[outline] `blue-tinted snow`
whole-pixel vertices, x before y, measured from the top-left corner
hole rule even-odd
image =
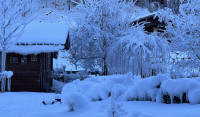
[[[20,43],[28,43],[33,44],[31,43],[45,44],[43,43],[52,44],[64,44],[66,40],[68,32],[68,25],[64,22],[52,22],[34,21],[30,23],[29,23],[24,30],[24,32],[20,38],[15,41],[15,42]]]

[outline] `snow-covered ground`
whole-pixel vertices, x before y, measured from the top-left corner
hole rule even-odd
[[[8,93],[0,93],[0,117],[108,117],[108,111],[110,107],[110,101],[109,99],[102,101],[90,102],[88,107],[83,108],[85,109],[75,111],[73,112],[68,112],[66,107],[64,104],[56,103],[52,105],[43,105],[42,101],[45,100],[53,100],[56,96],[58,94],[50,93],[37,93],[25,92],[21,92],[13,93],[15,92],[12,92]],[[122,102],[118,104],[122,104],[121,109],[129,113],[130,117],[200,117],[200,104],[166,104],[153,102],[135,101],[131,101],[127,102]],[[125,116],[120,116],[123,117]]]
[[[88,78],[82,81],[76,80],[70,83],[59,83],[58,81],[54,82],[58,86],[57,88],[63,89],[61,94],[49,93],[20,92],[12,92],[0,93],[0,117],[112,117],[112,113],[116,114],[114,117],[200,117],[200,109],[199,82],[199,78],[185,79],[186,78],[178,79],[169,79],[167,74],[161,74],[143,79],[138,76],[133,76],[130,74],[125,75],[117,75]],[[165,93],[166,92],[171,96],[181,96],[184,91],[187,95],[187,100],[191,103],[174,104],[176,103],[167,104],[161,103],[160,99]],[[56,98],[60,98],[63,100],[60,102],[56,102],[55,101]],[[152,101],[141,101],[144,100],[148,100],[151,98]],[[42,104],[44,100],[47,105]],[[55,102],[54,104],[52,104],[53,100]],[[161,84],[158,86],[156,85]]]

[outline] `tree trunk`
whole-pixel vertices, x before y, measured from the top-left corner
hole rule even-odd
[[[6,71],[5,70],[6,64],[6,49],[4,46],[2,49],[2,59],[1,64],[2,62],[1,71],[2,72]],[[1,80],[1,92],[5,92],[6,81],[6,77],[4,75]]]
[[[68,6],[68,10],[72,9],[71,8],[71,0],[67,0]]]
[[[104,63],[103,70],[103,74],[104,76],[108,75],[108,71],[106,59],[106,56],[104,56],[103,63],[104,61],[103,65]]]
[[[108,75],[108,71],[107,58],[107,41],[105,37],[103,37],[103,53],[104,51],[103,64],[104,64],[103,67],[103,74],[104,76]]]
[[[1,66],[2,64],[1,68],[1,72],[5,71],[6,61],[6,50],[4,46],[2,49],[2,59],[1,64],[2,62]]]

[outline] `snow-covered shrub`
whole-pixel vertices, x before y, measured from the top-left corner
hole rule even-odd
[[[188,92],[188,100],[191,102],[189,103],[195,104],[200,103],[200,88],[196,88],[191,90]]]
[[[126,89],[133,84],[133,79],[131,75],[129,74],[125,74],[127,75],[121,75],[105,76],[90,78],[86,79],[82,81],[78,80],[76,80],[72,82],[67,84],[63,87],[62,94],[62,99],[65,99],[65,97],[70,95],[74,93],[78,93],[82,94],[86,96],[88,100],[93,101],[101,101],[106,99],[110,97],[111,96],[111,92],[114,91],[116,95],[115,94],[115,99],[116,99],[123,94]]]
[[[73,93],[75,94],[71,94],[67,96],[63,99],[62,100],[63,104],[67,105],[68,106],[68,110],[70,111],[74,111],[82,109],[82,108],[87,106],[88,102],[88,100],[83,94],[79,93]]]
[[[114,84],[111,95],[113,95],[113,99],[116,100],[121,98],[124,93],[127,89],[125,88],[127,87],[121,84],[116,84],[115,86]]]
[[[51,86],[52,91],[54,91],[55,93],[59,93],[63,90],[62,89],[66,83],[64,83],[64,82],[53,79],[52,84],[52,88]]]
[[[65,71],[66,66],[62,66],[61,68],[55,68],[52,72],[51,76],[53,79],[60,80],[64,80],[64,75],[65,77],[67,73]]]
[[[67,83],[71,82],[77,79],[80,79],[80,76],[76,74],[71,73],[69,74],[64,74],[63,78],[64,76],[64,82]]]
[[[111,106],[109,110],[108,111],[108,117],[128,117],[126,116],[131,117],[129,116],[128,115],[128,114],[126,110],[122,109],[122,104],[119,104],[111,103]]]
[[[89,78],[89,75],[87,71],[83,70],[82,70],[77,73],[77,74],[80,79],[81,80],[85,80],[83,79]]]
[[[124,75],[103,76],[90,78],[81,81],[79,79],[67,84],[63,87],[62,94],[62,100],[66,100],[71,95],[78,94],[76,93],[80,94],[90,102],[97,101],[103,101],[112,98],[112,100],[117,101],[132,101],[136,100],[141,101],[151,101],[165,103],[183,103],[188,102],[196,104],[196,103],[200,103],[199,93],[200,89],[200,79],[198,78],[188,78],[170,79],[170,74],[158,74],[157,76],[153,76],[142,79],[140,76],[132,76],[131,73]]]
[[[178,101],[180,103],[184,102],[183,100],[189,101],[190,103],[194,103],[196,102],[197,104],[199,100],[200,102],[200,98],[196,98],[198,94],[200,86],[200,82],[199,78],[182,78],[178,79],[169,79],[162,83],[161,86],[162,95],[161,93],[162,96],[168,96],[166,97],[170,98],[170,103],[173,103]],[[165,101],[164,99],[163,101]],[[187,96],[184,96],[185,95]]]
[[[67,66],[64,66],[60,68],[55,68],[52,73],[51,77],[54,79],[65,82],[66,83],[72,82],[73,81],[77,79],[83,80],[89,77],[88,72],[86,71],[78,71],[80,72],[73,74],[75,73],[69,73],[69,74],[65,71],[65,67]]]
[[[159,89],[161,84],[166,80],[169,78],[169,74],[158,74],[160,75],[150,77],[143,79],[138,79],[135,81],[133,86],[129,89],[127,91],[124,96],[124,99],[129,101],[136,100],[145,100],[143,101],[147,100],[156,101],[156,99],[157,93]]]

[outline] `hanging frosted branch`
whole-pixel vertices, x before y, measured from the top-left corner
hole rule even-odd
[[[142,77],[146,77],[159,74],[160,73],[165,73],[167,69],[167,65],[169,61],[169,57],[168,52],[169,52],[168,47],[166,40],[163,39],[155,34],[148,35],[144,32],[143,27],[138,26],[132,29],[130,35],[118,38],[118,40],[111,46],[108,60],[109,64],[109,73],[112,74],[124,74],[130,72],[131,72],[135,75],[141,75]]]

